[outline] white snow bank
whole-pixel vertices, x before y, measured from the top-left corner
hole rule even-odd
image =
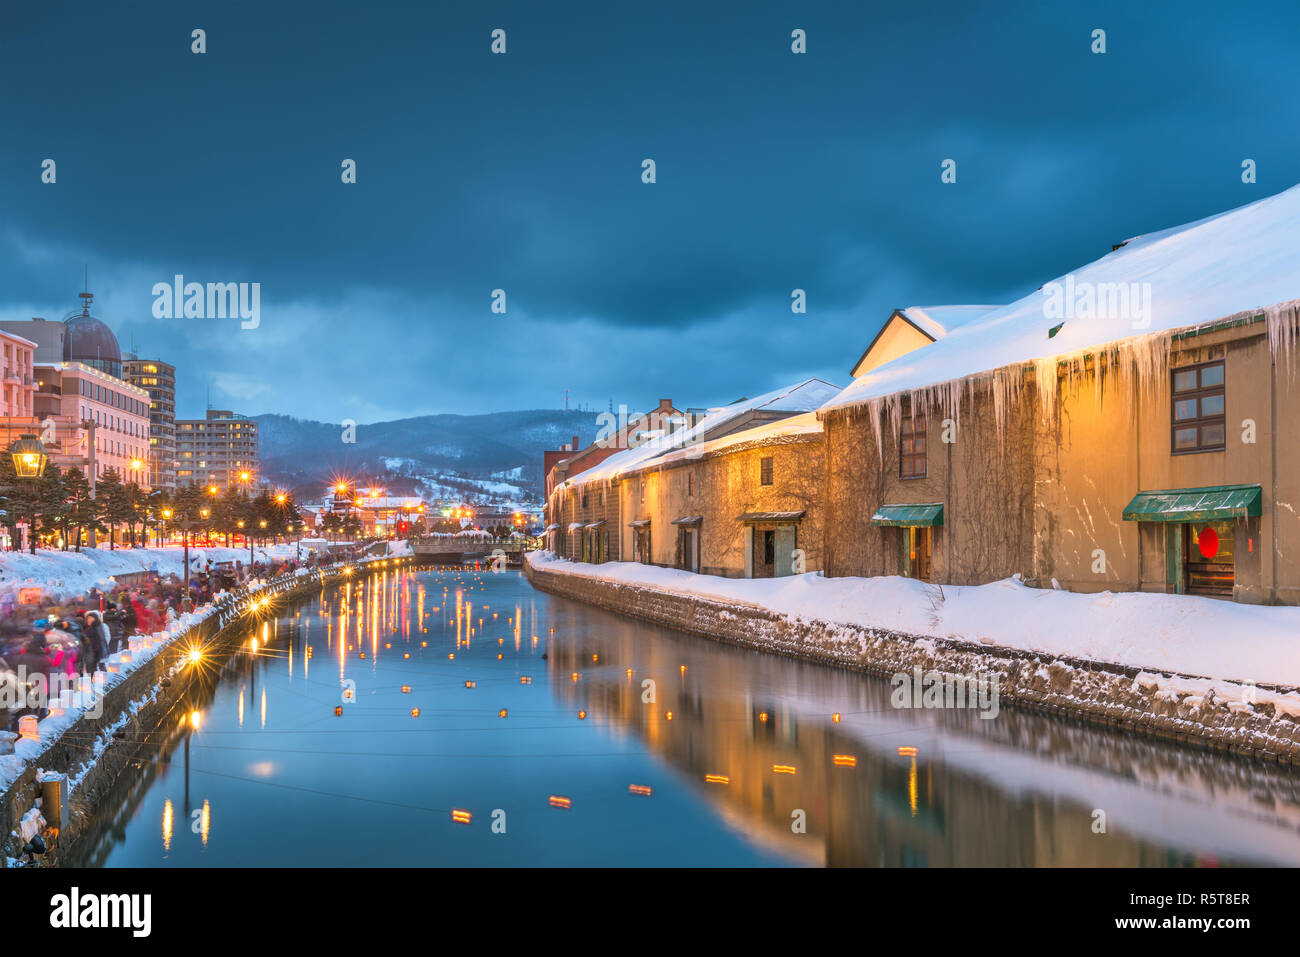
[[[112,576],[143,571],[157,571],[161,575],[182,574],[183,547],[152,548],[84,549],[80,552],[40,549],[35,553],[10,551],[0,552],[0,593],[14,592],[25,587],[40,587],[48,598],[72,597],[84,594],[94,587],[105,588],[112,585]],[[248,565],[249,553],[247,548],[192,548],[190,550],[191,563],[202,569],[206,562],[241,561]],[[256,561],[282,560],[294,557],[296,548],[292,543],[255,548]]]
[[[550,552],[531,553],[527,559],[540,570],[573,574],[762,608],[793,617],[896,631],[928,638],[949,638],[1008,648],[1224,680],[1300,686],[1300,607],[1246,605],[1200,597],[1144,593],[1083,593],[1031,588],[1012,578],[979,586],[936,586],[901,577],[827,578],[814,573],[773,579],[730,579],[635,563],[584,564],[561,559]]]

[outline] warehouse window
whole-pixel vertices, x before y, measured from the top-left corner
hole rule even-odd
[[[924,416],[908,416],[902,420],[900,435],[900,479],[924,478],[927,473],[926,420]]]
[[[1222,360],[1173,370],[1171,414],[1171,453],[1176,454],[1223,450],[1226,444],[1224,364]]]

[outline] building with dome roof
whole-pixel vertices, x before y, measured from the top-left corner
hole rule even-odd
[[[83,301],[82,311],[68,314],[63,321],[65,331],[63,336],[61,361],[82,363],[118,379],[122,379],[122,363],[120,349],[115,335],[104,322],[90,314],[90,306],[94,298],[88,291],[78,295]]]
[[[92,294],[83,291],[81,308],[56,323],[38,317],[25,321],[0,321],[0,330],[34,342],[33,372],[36,383],[32,414],[38,421],[52,420],[54,440],[45,442],[51,461],[62,468],[81,467],[93,486],[109,467],[118,470],[123,482],[133,482],[143,487],[150,487],[150,393],[122,379],[122,358],[116,336],[104,322],[91,314]]]

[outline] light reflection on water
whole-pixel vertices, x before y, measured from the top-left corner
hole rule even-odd
[[[71,863],[114,866],[343,865],[1052,865],[1185,866],[1244,863],[1300,863],[1300,815],[1295,776],[1284,770],[1128,738],[1006,708],[990,721],[969,712],[894,710],[884,681],[683,636],[533,591],[517,571],[380,574],[349,581],[249,628],[242,648],[168,729],[153,758],[118,783]]]

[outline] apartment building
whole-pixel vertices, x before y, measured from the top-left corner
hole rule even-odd
[[[258,478],[258,429],[256,420],[229,410],[210,410],[203,419],[177,419],[175,423],[176,433],[176,481],[180,485],[216,486],[219,491],[245,482],[251,488]]]
[[[154,487],[174,490],[177,486],[176,427],[175,410],[176,390],[175,367],[158,359],[142,359],[132,354],[123,359],[123,377],[127,382],[149,393],[150,432],[149,437],[149,463],[151,483]]]

